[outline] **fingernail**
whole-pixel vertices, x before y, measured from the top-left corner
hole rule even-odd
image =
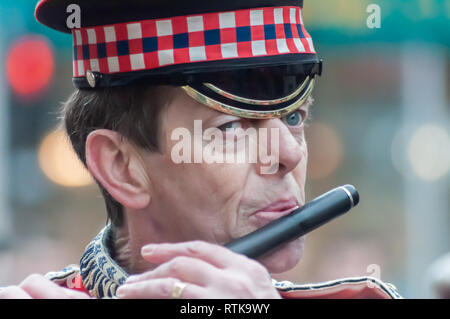
[[[128,287],[124,286],[119,287],[116,291],[116,296],[120,298],[122,298],[126,296],[126,293],[128,289]]]
[[[144,246],[141,251],[143,255],[144,254],[151,254],[154,250],[156,246],[152,244],[150,244],[145,246]]]

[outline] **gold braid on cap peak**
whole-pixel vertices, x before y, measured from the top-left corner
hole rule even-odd
[[[244,118],[255,119],[261,119],[280,118],[289,114],[301,106],[306,101],[313,91],[315,80],[307,77],[302,85],[294,93],[298,96],[303,89],[303,93],[295,102],[284,108],[271,111],[257,110],[248,110],[234,107],[230,105],[220,102],[201,93],[189,86],[183,86],[182,89],[191,97],[201,103],[220,112]],[[221,95],[225,96],[226,92],[222,91]],[[258,101],[261,102],[271,102],[269,101]],[[295,97],[290,97],[287,101]],[[256,100],[255,104],[259,102]],[[226,97],[231,97],[227,95]]]

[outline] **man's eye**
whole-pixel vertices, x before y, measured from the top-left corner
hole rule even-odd
[[[232,121],[234,122],[229,122],[225,124],[218,127],[219,130],[226,132],[228,130],[234,130],[239,128],[243,128],[243,123],[242,125],[241,121]]]
[[[304,120],[304,114],[299,110],[296,111],[286,116],[285,119],[286,123],[291,126],[299,126]]]

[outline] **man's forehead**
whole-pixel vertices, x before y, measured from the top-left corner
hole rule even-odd
[[[172,94],[171,99],[167,106],[167,112],[166,110],[167,117],[176,118],[182,121],[183,119],[188,120],[193,120],[195,119],[207,121],[213,118],[225,114],[203,104],[189,96],[182,88],[175,87]]]

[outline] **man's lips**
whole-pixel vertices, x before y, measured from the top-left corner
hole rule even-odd
[[[281,200],[274,202],[262,209],[256,211],[251,215],[260,219],[268,221],[272,221],[289,214],[296,209],[300,207],[300,206],[296,198],[292,198],[288,200]]]

